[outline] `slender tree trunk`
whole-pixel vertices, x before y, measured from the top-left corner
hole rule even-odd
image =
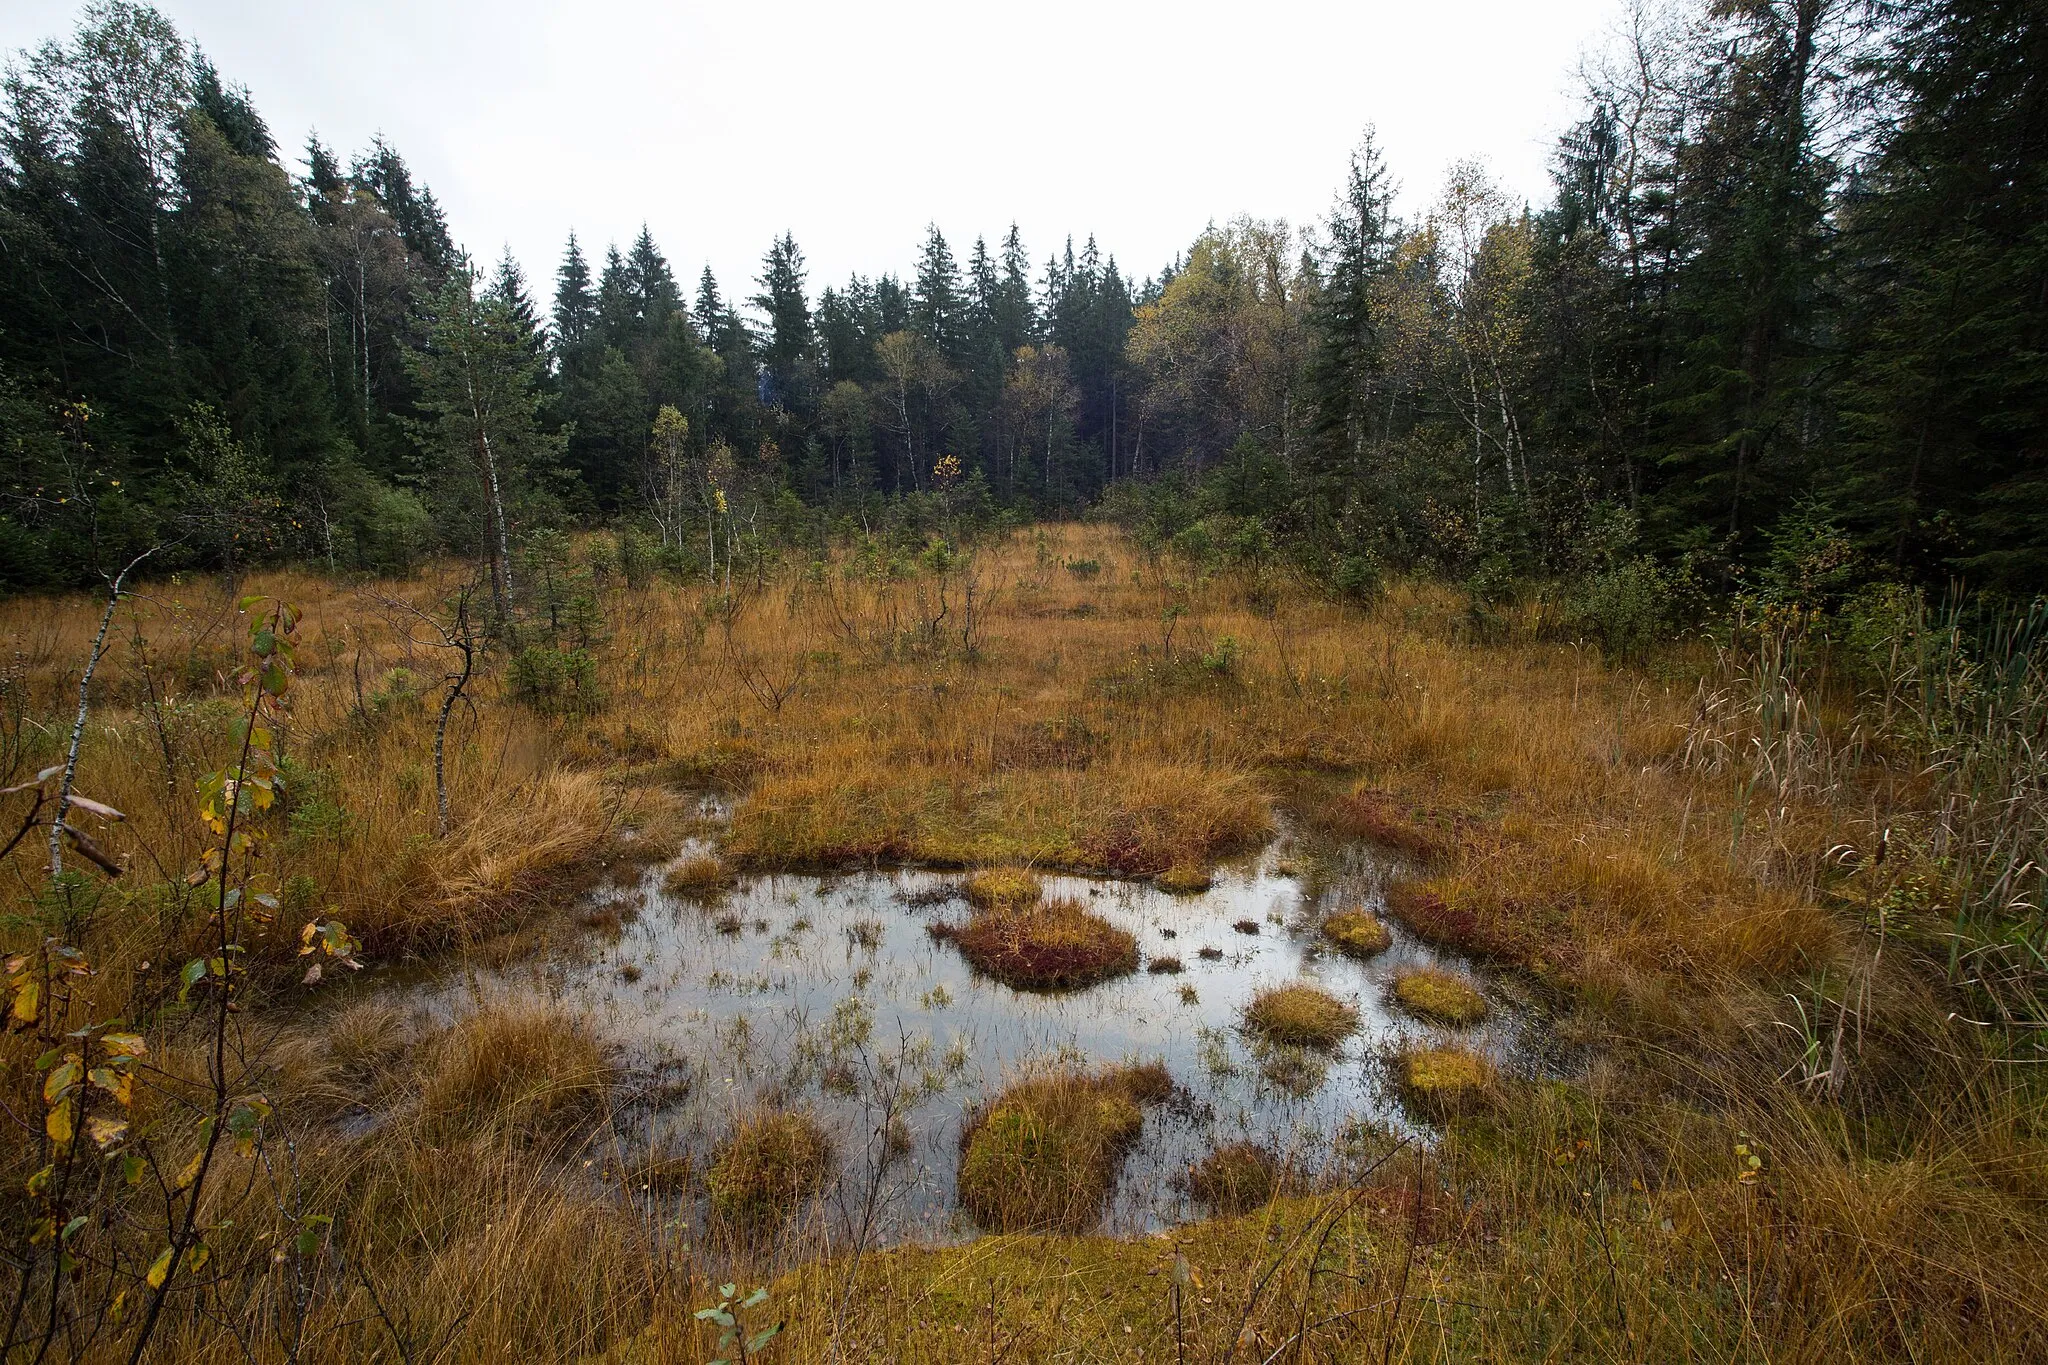
[[[53,879],[62,872],[62,842],[67,829],[66,822],[71,802],[82,739],[89,712],[89,690],[98,663],[104,654],[106,638],[122,592],[122,586],[129,573],[159,547],[153,546],[131,561],[112,579],[105,608],[80,680],[75,720],[70,735],[49,836],[49,874]]]

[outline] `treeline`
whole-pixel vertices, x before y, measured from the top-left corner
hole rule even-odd
[[[1950,580],[2027,594],[2048,566],[2048,17],[2022,0],[1683,0],[1632,11],[1619,44],[1586,69],[1584,114],[1559,142],[1551,202],[1527,206],[1463,164],[1417,220],[1395,218],[1391,174],[1368,136],[1327,219],[1305,231],[1247,219],[1209,230],[1155,279],[1136,283],[1090,241],[1035,265],[1015,231],[958,255],[934,226],[908,279],[858,276],[813,294],[798,244],[776,240],[744,300],[706,271],[688,288],[648,232],[596,259],[572,236],[543,305],[510,259],[482,273],[456,248],[433,198],[380,141],[346,167],[316,141],[292,174],[252,104],[147,7],[94,5],[72,39],[24,58],[7,81],[0,166],[0,402],[10,465],[0,521],[0,581],[16,587],[84,581],[152,543],[173,563],[293,554],[344,569],[395,571],[436,550],[472,553],[510,575],[511,547],[535,531],[595,519],[636,522],[686,571],[930,505],[1066,513],[1097,502],[1194,556],[1286,562],[1362,593],[1389,570],[1450,574],[1490,601],[1533,579],[1577,582],[1640,633],[1688,591],[1825,597],[1873,580]]]
[[[1587,70],[1584,116],[1560,141],[1552,203],[1537,210],[1507,199],[1476,166],[1459,166],[1419,222],[1393,220],[1388,172],[1368,139],[1321,237],[1303,245],[1278,224],[1243,223],[1206,235],[1133,330],[1130,356],[1145,373],[1146,443],[1211,470],[1120,501],[1121,511],[1197,552],[1254,557],[1279,549],[1352,584],[1369,585],[1380,567],[1427,568],[1464,578],[1483,600],[1546,576],[1592,584],[1617,630],[1651,630],[1685,592],[1738,592],[1823,607],[1870,581],[1948,581],[2030,596],[2048,583],[2048,10],[2017,0],[1734,0],[1713,6],[1637,8],[1622,44]]]

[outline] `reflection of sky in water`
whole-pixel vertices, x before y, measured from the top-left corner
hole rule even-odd
[[[951,1204],[961,1122],[976,1103],[1039,1062],[1164,1060],[1179,1088],[1173,1101],[1147,1109],[1144,1136],[1127,1160],[1105,1228],[1121,1232],[1150,1230],[1198,1213],[1172,1180],[1216,1143],[1255,1139],[1311,1173],[1359,1146],[1368,1156],[1415,1127],[1390,1094],[1381,1060],[1397,1041],[1444,1035],[1390,1005],[1390,978],[1399,967],[1448,959],[1395,927],[1393,948],[1363,964],[1328,950],[1315,932],[1321,913],[1358,904],[1379,909],[1385,866],[1361,853],[1322,856],[1315,900],[1291,867],[1285,838],[1254,861],[1221,871],[1209,893],[1176,898],[1147,884],[1058,876],[1045,878],[1047,895],[1073,897],[1137,937],[1143,963],[1178,956],[1180,974],[1139,973],[1078,991],[1036,995],[980,977],[927,927],[969,913],[959,899],[928,904],[958,879],[921,870],[749,877],[711,907],[669,897],[660,888],[668,864],[648,871],[637,886],[607,893],[640,910],[613,942],[596,941],[583,959],[445,981],[427,993],[436,1014],[465,1010],[474,996],[538,989],[585,1013],[627,1059],[641,1095],[618,1119],[627,1160],[648,1148],[705,1155],[740,1108],[760,1097],[810,1105],[835,1128],[846,1170],[827,1200],[843,1211],[863,1202],[872,1168],[866,1154],[881,1113],[869,1070],[907,1054],[906,1078],[925,1090],[902,1111],[913,1145],[884,1181],[878,1238],[940,1238],[969,1231]],[[1357,1007],[1362,1027],[1332,1055],[1262,1047],[1240,1031],[1240,1011],[1260,987],[1309,978]],[[1499,981],[1484,984],[1494,1008],[1485,1024],[1461,1034],[1511,1069],[1528,1069],[1527,1014]],[[865,1015],[872,1020],[863,1055],[844,1042]],[[1259,924],[1256,936],[1232,927],[1245,919]]]

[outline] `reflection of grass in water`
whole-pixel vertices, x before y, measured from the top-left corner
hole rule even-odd
[[[1021,1082],[1000,1093],[965,1130],[957,1185],[961,1204],[985,1227],[1003,1232],[1036,1229],[1078,1230],[1093,1224],[1109,1195],[1122,1158],[1143,1127],[1141,1105],[1162,1100],[1171,1089],[1171,1080],[1162,1065],[1116,1067],[1097,1072],[1062,1071]]]
[[[1272,1042],[1261,1039],[1255,1047],[1260,1076],[1283,1093],[1294,1099],[1304,1098],[1319,1089],[1328,1078],[1330,1060],[1327,1052],[1300,1045]]]

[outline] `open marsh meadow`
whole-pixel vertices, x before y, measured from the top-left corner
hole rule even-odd
[[[155,1328],[164,1358],[347,1360],[697,1362],[761,1338],[749,1358],[798,1360],[2029,1359],[2042,1351],[2043,1112],[2023,1069],[1996,1063],[1954,1019],[1909,912],[1926,868],[1903,849],[1928,778],[1901,762],[1819,760],[1765,792],[1769,722],[1737,701],[1755,668],[1702,645],[1625,669],[1545,632],[1540,601],[1484,630],[1450,590],[1397,583],[1369,608],[1334,602],[1277,573],[1208,572],[1100,525],[1028,527],[922,562],[869,546],[718,588],[623,573],[607,537],[577,543],[579,675],[540,684],[513,667],[481,667],[453,702],[452,571],[355,586],[297,573],[147,582],[112,613],[76,761],[82,837],[116,871],[41,886],[46,847],[24,840],[10,855],[16,976],[43,945],[52,1003],[8,1037],[11,1112],[41,1114],[72,1028],[114,1018],[130,1055],[122,1117],[150,1146],[147,1182],[81,1141],[9,1146],[7,1187],[102,1191],[63,1280],[24,1284],[17,1323],[47,1294],[100,1306],[63,1326],[78,1359],[119,1358],[118,1323],[186,1206],[204,1235]],[[193,784],[245,742],[249,621],[291,627],[290,681],[265,717],[277,791],[249,812],[235,1011],[208,1007],[211,846]],[[5,601],[7,782],[61,761],[103,606],[78,597]],[[1851,701],[1817,695],[1804,741],[1846,744]],[[194,1184],[215,1082],[234,1101],[208,1177]],[[111,1118],[112,1072],[75,1102],[89,1123]]]

